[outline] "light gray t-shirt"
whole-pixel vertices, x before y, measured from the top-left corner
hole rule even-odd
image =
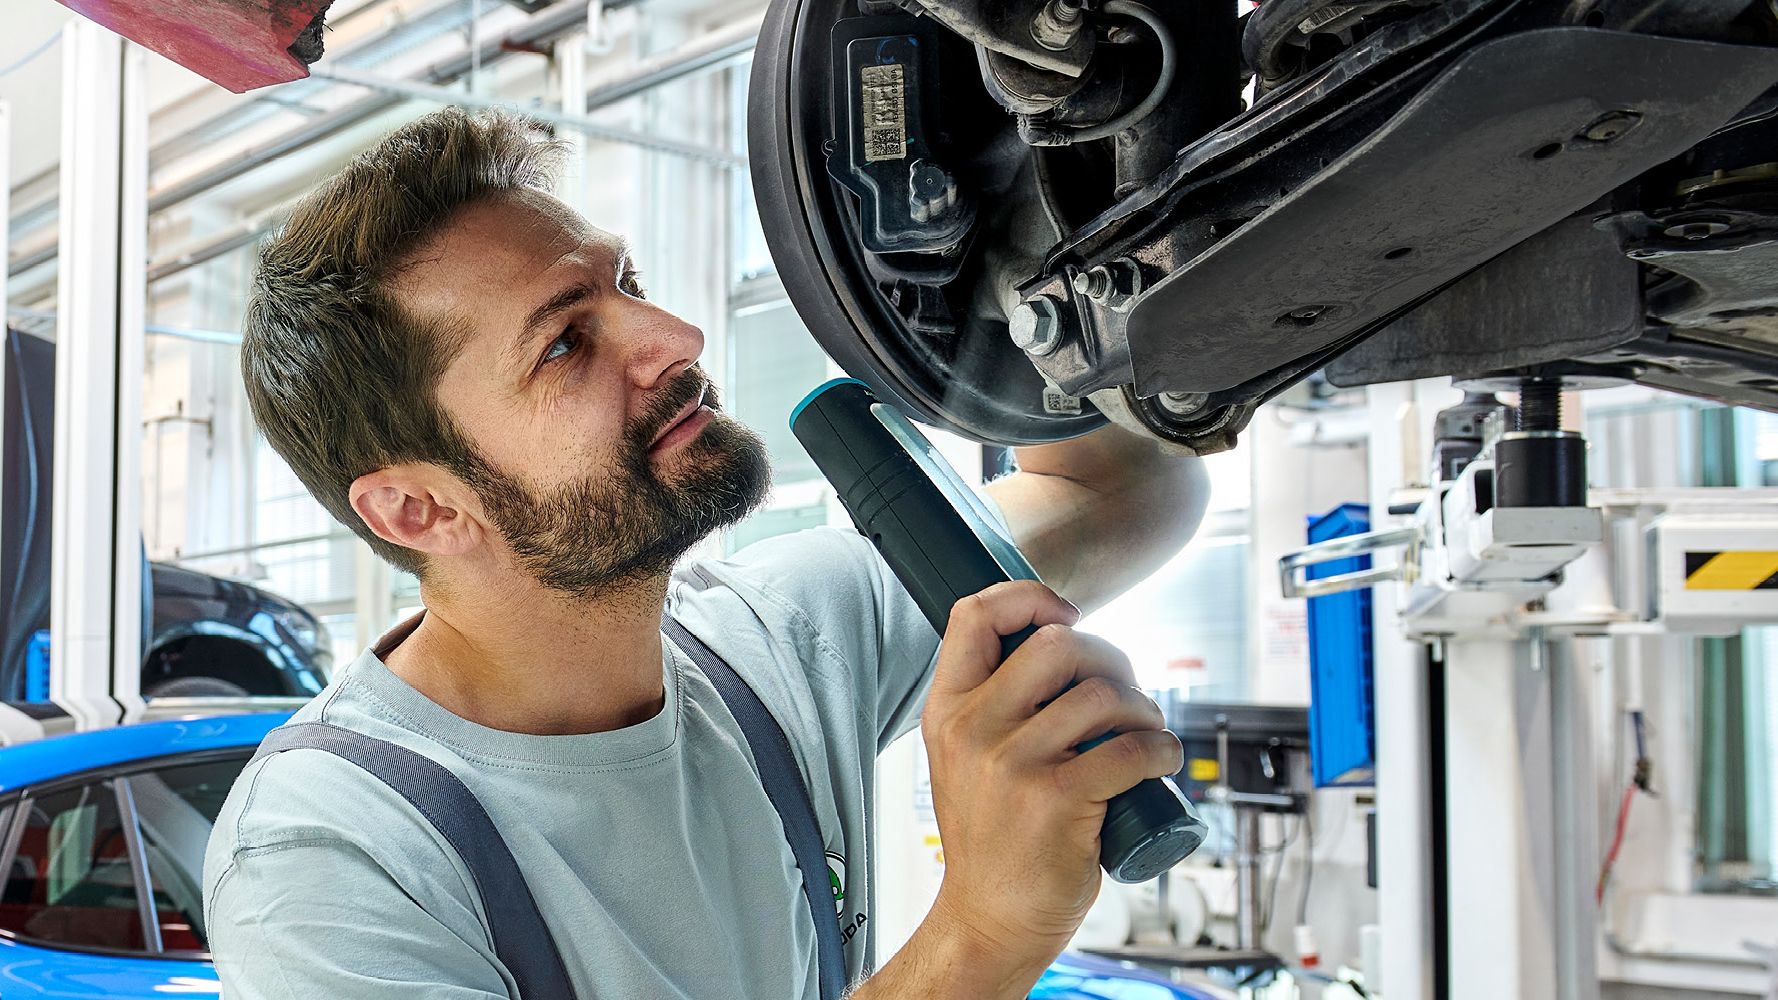
[[[455,716],[408,686],[367,650],[292,720],[329,722],[403,745],[445,765],[477,795],[509,845],[558,945],[579,997],[790,1000],[818,998],[814,929],[780,819],[763,791],[742,733],[711,684],[683,653],[666,643],[664,710],[654,718],[623,730],[588,735],[530,736],[485,728]],[[453,850],[420,814],[375,778],[327,752],[300,749],[269,757],[244,770],[215,825],[205,865],[206,922],[227,1000],[516,997],[514,982],[495,956],[472,879]],[[938,637],[868,542],[853,532],[822,528],[774,538],[675,575],[668,610],[733,666],[773,712],[793,746],[825,839],[850,978],[871,970],[873,760],[880,749],[918,722]]]

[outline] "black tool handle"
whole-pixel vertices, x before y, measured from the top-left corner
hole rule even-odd
[[[872,410],[878,402],[862,382],[838,379],[814,391],[792,414],[791,429],[831,484],[860,531],[868,537],[939,634],[944,634],[953,605],[961,598],[1014,578],[986,539],[995,529],[962,497],[948,492],[886,426],[884,416]],[[1115,880],[1132,883],[1148,880],[1175,865],[1199,846],[1207,828],[1170,780],[1149,778],[1110,801],[1101,838],[1101,864]],[[1002,638],[1002,656],[1010,655],[1035,629],[1028,628]],[[1081,745],[1083,752],[1111,737],[1107,735]],[[1036,577],[1020,564],[1021,575]]]

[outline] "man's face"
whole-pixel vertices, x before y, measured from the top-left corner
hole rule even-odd
[[[476,491],[487,516],[527,572],[552,589],[580,598],[661,574],[708,533],[739,520],[759,505],[770,483],[763,444],[751,431],[719,412],[715,392],[694,360],[702,350],[702,332],[646,301],[622,240],[591,227],[567,206],[541,193],[525,191],[461,209],[444,233],[419,251],[395,282],[395,295],[414,316],[457,325],[464,343],[437,386],[439,402],[469,442],[470,450],[444,464]]]

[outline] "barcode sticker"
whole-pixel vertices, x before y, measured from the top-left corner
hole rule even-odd
[[[1045,411],[1052,414],[1078,414],[1082,412],[1082,404],[1078,397],[1069,395],[1054,386],[1045,387],[1043,398]]]
[[[901,64],[862,66],[860,76],[864,131],[863,139],[866,162],[902,159],[907,157],[904,68]]]

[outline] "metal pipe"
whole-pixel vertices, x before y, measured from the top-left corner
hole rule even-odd
[[[650,135],[634,130],[601,124],[584,117],[450,89],[388,78],[357,70],[336,68],[314,71],[314,75],[346,83],[442,104],[509,111],[531,119],[575,129],[593,138],[630,145],[728,168],[745,168],[745,158],[730,152]]]
[[[257,225],[249,225],[197,245],[182,250],[172,257],[151,262],[147,271],[147,281],[153,282],[214,259],[235,249],[250,245],[283,220],[281,213],[278,221]]]
[[[384,93],[370,96],[314,119],[293,132],[247,150],[233,158],[149,195],[148,210],[153,215],[245,174],[270,161],[328,139],[400,103],[401,96]],[[584,7],[575,6],[553,9],[522,26],[484,45],[481,60],[484,65],[503,59],[514,51],[542,45],[584,25]],[[433,83],[461,77],[471,65],[471,54],[467,52],[429,68],[420,77]],[[9,267],[11,275],[56,259],[59,249],[47,248]]]
[[[255,95],[243,107],[231,101],[227,110],[186,128],[149,148],[150,169],[157,169],[189,153],[212,146],[218,135],[233,133],[295,104],[327,87],[318,81],[298,80]],[[456,0],[450,0],[405,20],[386,31],[363,40],[340,51],[327,54],[331,64],[379,65],[462,25],[465,12]],[[14,189],[14,201],[24,206],[9,220],[13,229],[23,234],[48,223],[57,209],[57,168],[52,165],[19,182]],[[365,16],[387,0],[375,0],[346,14],[343,20],[329,17],[330,32],[355,19]]]
[[[755,47],[764,16],[763,12],[715,29],[671,50],[647,58],[626,70],[592,83],[586,97],[586,107],[590,109],[606,106],[696,73],[717,67],[751,53]]]
[[[333,530],[314,534],[193,553],[178,553],[170,561],[176,564],[183,565],[196,561],[231,555],[249,554],[272,548],[278,548],[322,542],[354,539],[356,535],[346,530]]]
[[[344,84],[375,85],[385,93],[374,94],[310,121],[296,131],[250,150],[149,198],[149,215],[168,208],[275,159],[334,136],[413,95],[422,100],[444,100],[447,93],[453,103],[473,103],[469,95],[401,80],[366,76],[362,81],[349,69],[332,68],[315,74]],[[752,50],[759,34],[759,18],[746,18],[673,50],[592,87],[586,97],[589,111],[724,63]],[[502,107],[617,142],[627,142],[728,167],[744,167],[745,157],[603,125],[541,109],[527,109],[506,101],[494,101],[479,107]],[[271,220],[183,251],[172,259],[149,264],[148,281],[158,281],[244,246],[283,225],[283,213]],[[517,41],[563,36],[579,22],[552,12],[508,37]],[[57,259],[57,247],[51,246],[13,261],[10,274],[20,274]],[[460,62],[468,65],[468,57],[460,57],[427,72],[427,77],[448,77]],[[399,94],[392,85],[403,85]]]
[[[152,215],[245,174],[270,161],[328,139],[400,103],[405,95],[384,91],[317,117],[293,132],[250,149],[232,159],[151,195],[148,205]],[[586,105],[589,111],[735,58],[753,49],[760,18],[748,18],[724,27],[593,86]],[[551,11],[485,47],[484,65],[510,54],[510,49],[546,43],[584,26],[585,7],[576,5]],[[221,245],[229,238],[200,246],[150,270],[150,281],[162,279],[245,244]],[[649,136],[639,136],[656,148],[667,142],[678,148],[662,151],[708,161],[713,152],[722,167],[745,166],[745,158]],[[437,82],[460,78],[472,62],[467,53],[430,68],[420,76]],[[8,274],[17,275],[56,259],[59,250],[52,245],[11,263]],[[574,120],[555,122],[591,134],[598,128],[612,141],[628,142],[638,137],[638,133]],[[253,228],[245,243],[275,228],[281,219]],[[340,66],[315,75],[345,83]],[[521,112],[543,121],[555,113],[520,107]],[[468,104],[467,95],[447,91],[455,103]],[[636,0],[606,3],[608,11]],[[437,95],[427,94],[422,99],[438,99]]]
[[[1261,896],[1260,809],[1236,805],[1233,810],[1235,815],[1237,902],[1236,949],[1250,951],[1261,948],[1261,923],[1260,900]]]
[[[610,79],[589,91],[588,111],[734,58],[735,37],[748,33],[748,49],[757,35],[757,21],[749,18],[711,33],[722,45],[691,43],[639,66],[635,71]],[[285,214],[280,211],[259,224],[186,249],[170,259],[150,265],[149,281],[161,280],[250,243],[281,225]],[[560,124],[617,141],[629,142],[637,138],[636,133],[587,122],[583,117],[494,102],[541,120],[561,119]],[[668,152],[695,154],[695,158],[706,161],[712,153],[719,157],[718,165],[725,167],[745,166],[745,158],[687,144],[671,143],[675,148]],[[55,257],[53,247],[21,260],[15,271],[23,271],[27,259],[32,267]],[[665,140],[643,135],[647,148],[659,148]],[[456,103],[466,103],[467,95],[446,91]],[[443,99],[442,94],[427,95],[425,99]]]

